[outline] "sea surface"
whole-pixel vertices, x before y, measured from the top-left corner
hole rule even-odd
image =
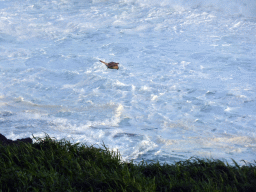
[[[256,150],[256,0],[193,0],[189,1],[181,0],[51,0],[0,0],[0,133],[5,135],[8,139],[16,139],[26,137],[43,137],[47,134],[52,137],[101,147],[105,144],[109,149],[120,152],[123,161],[160,161],[160,163],[172,163],[193,157],[221,159],[231,163],[234,158],[238,163],[255,161]],[[119,70],[108,69],[98,60],[119,62]]]

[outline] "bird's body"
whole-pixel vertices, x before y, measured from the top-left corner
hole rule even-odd
[[[119,69],[118,64],[120,63],[111,62],[107,63],[103,61],[99,60],[101,62],[105,64],[108,68],[113,69],[117,69],[118,70]]]

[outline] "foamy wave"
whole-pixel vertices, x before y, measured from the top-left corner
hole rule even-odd
[[[255,17],[256,15],[256,4],[254,0],[245,0],[241,1],[231,0],[193,0],[189,1],[185,0],[165,0],[161,1],[149,0],[119,0],[119,2],[130,3],[137,3],[141,5],[142,6],[153,6],[153,5],[173,7],[177,12],[182,11],[180,12],[186,11],[192,9],[198,9],[211,11],[212,10],[221,11],[223,15],[224,14],[235,15],[241,15]]]

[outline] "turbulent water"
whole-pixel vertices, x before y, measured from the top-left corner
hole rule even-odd
[[[256,150],[256,5],[255,0],[242,0],[188,1],[124,0],[64,0],[60,1],[48,0],[0,0],[0,132],[10,139],[37,136],[43,137],[46,133],[58,139],[64,138],[71,141],[102,146],[103,142],[109,149],[120,151],[123,161],[133,160],[137,162],[143,159],[171,163],[193,157],[221,159],[254,162]],[[108,69],[99,60],[119,62],[119,70]]]

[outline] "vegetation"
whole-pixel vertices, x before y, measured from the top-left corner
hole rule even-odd
[[[119,154],[111,151],[104,147],[103,149],[79,144],[72,144],[68,141],[64,140],[56,141],[47,136],[44,139],[36,138],[37,142],[30,144],[22,143],[10,145],[0,144],[0,191],[75,191],[140,191],[144,192],[149,191],[207,191],[211,192],[216,191],[256,191],[256,166],[252,164],[240,167],[235,161],[233,166],[220,160],[198,159],[191,159],[186,161],[178,162],[173,165],[154,163],[148,164],[144,162],[137,164],[130,162],[122,162]]]

